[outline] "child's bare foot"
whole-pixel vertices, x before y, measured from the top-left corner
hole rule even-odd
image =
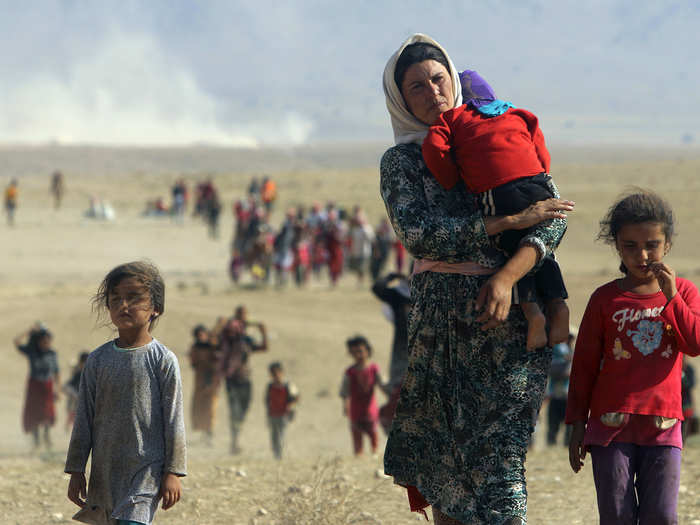
[[[526,347],[528,351],[531,351],[546,346],[547,342],[546,325],[546,318],[536,303],[521,303],[521,307],[528,322],[528,329]]]
[[[549,324],[549,346],[550,346],[568,341],[569,331],[569,310],[567,305],[563,299],[554,299],[547,304],[547,317]]]

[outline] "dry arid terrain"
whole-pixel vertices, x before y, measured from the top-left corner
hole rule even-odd
[[[268,164],[264,152],[247,155],[230,150],[128,150],[43,148],[7,149],[2,152],[7,161],[0,169],[0,188],[17,174],[20,182],[19,207],[13,229],[0,222],[0,513],[4,522],[25,525],[68,523],[76,508],[66,499],[67,478],[62,471],[68,437],[63,399],[59,404],[59,420],[53,430],[53,451],[30,455],[30,440],[21,431],[20,421],[27,371],[26,359],[12,347],[12,339],[39,319],[51,328],[65,381],[79,351],[96,347],[113,335],[109,328],[98,326],[89,301],[103,275],[117,263],[148,257],[160,267],[167,281],[166,312],[154,333],[180,358],[188,415],[193,379],[187,358],[191,328],[200,322],[211,326],[217,317],[231,315],[236,304],[246,304],[252,319],[266,322],[270,335],[270,351],[252,356],[254,397],[242,437],[242,455],[228,455],[225,401],[220,397],[214,444],[206,448],[198,435],[189,432],[189,474],[184,480],[184,498],[172,510],[157,513],[156,522],[176,525],[239,524],[416,524],[423,518],[409,513],[404,492],[382,475],[382,457],[352,458],[349,430],[337,394],[342,372],[349,363],[343,344],[347,336],[361,332],[374,343],[376,361],[386,369],[392,330],[366,283],[360,287],[353,276],[345,276],[336,289],[330,289],[325,278],[302,289],[261,289],[231,285],[226,272],[232,228],[231,201],[243,195],[251,173],[269,173],[278,183],[280,197],[272,223],[277,226],[287,206],[331,199],[346,207],[361,203],[375,224],[384,212],[378,192],[378,148],[362,156],[347,152],[271,153]],[[553,172],[564,196],[578,203],[559,254],[571,298],[572,321],[578,322],[591,291],[616,275],[618,261],[611,248],[595,241],[599,219],[617,194],[630,185],[653,188],[669,199],[676,211],[678,236],[667,261],[683,276],[700,283],[700,213],[700,151],[561,151],[553,150]],[[571,472],[564,447],[548,448],[543,444],[543,423],[527,462],[530,524],[598,523],[590,462],[578,476]],[[164,219],[140,216],[146,201],[160,195],[168,199],[170,185],[182,174],[190,185],[211,174],[225,203],[219,240],[208,239],[204,224],[188,216],[181,226]],[[301,403],[289,428],[285,460],[275,462],[270,451],[262,401],[269,362],[280,359],[301,392]],[[684,449],[679,512],[681,524],[700,524],[700,440],[695,439]],[[82,217],[92,194],[110,200],[117,213],[115,222],[103,223]],[[48,193],[50,171],[56,167],[65,171],[67,192],[62,208],[54,210]]]

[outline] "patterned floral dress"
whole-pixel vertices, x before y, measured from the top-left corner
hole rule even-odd
[[[417,487],[427,502],[443,513],[465,524],[526,524],[525,455],[537,412],[541,405],[551,358],[551,350],[526,352],[527,323],[519,307],[513,307],[506,322],[489,331],[481,331],[473,304],[487,276],[424,272],[413,277],[411,285],[412,308],[409,320],[409,365],[385,453],[385,470],[398,484]],[[443,190],[424,164],[419,144],[404,144],[390,148],[381,160],[381,193],[394,228],[400,240],[414,257],[451,262],[472,261],[491,268],[501,267],[507,259],[488,238],[483,220],[472,197],[461,184],[451,191]],[[566,228],[565,220],[551,220],[539,224],[526,238],[542,255],[555,249]],[[553,194],[559,195],[552,183]]]

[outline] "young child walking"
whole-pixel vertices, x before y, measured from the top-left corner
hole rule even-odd
[[[516,214],[538,201],[557,197],[550,175],[550,157],[536,115],[498,99],[486,81],[474,71],[467,70],[460,74],[464,104],[441,114],[424,139],[422,150],[427,167],[445,189],[451,189],[461,179],[475,196],[485,216],[508,215]],[[569,310],[564,300],[568,297],[559,266],[552,255],[546,255],[537,271],[520,279],[516,288],[518,301],[528,322],[527,349],[533,349],[566,341],[569,327]],[[496,237],[497,245],[511,257],[524,239],[535,244],[536,238],[528,237],[532,229],[520,230],[508,230]],[[537,303],[538,297],[546,306],[546,318]],[[545,329],[549,324],[549,338]]]
[[[58,397],[59,379],[59,369],[56,351],[51,348],[52,340],[52,334],[42,323],[38,322],[32,328],[14,339],[14,343],[18,351],[24,354],[29,361],[30,368],[23,414],[23,427],[25,432],[32,434],[34,451],[40,447],[40,432],[43,428],[44,443],[47,449],[51,449],[50,428],[55,422],[55,401]]]
[[[83,369],[89,355],[89,352],[81,352],[79,356],[78,361],[75,365],[70,379],[64,384],[62,390],[66,397],[66,406],[67,412],[66,427],[66,432],[71,431],[74,423],[77,406],[79,387]]]
[[[265,402],[267,410],[267,416],[273,453],[276,459],[281,459],[283,454],[284,444],[284,437],[287,424],[292,420],[294,414],[293,410],[298,401],[299,397],[298,390],[294,384],[285,380],[285,374],[283,366],[280,362],[274,362],[269,365],[269,371],[271,378],[266,390]]]
[[[369,436],[372,453],[376,453],[378,444],[377,425],[379,417],[379,411],[374,392],[376,387],[385,388],[386,382],[381,375],[378,365],[370,361],[372,350],[369,342],[365,337],[358,335],[346,340],[347,349],[355,363],[345,371],[340,391],[340,395],[343,400],[343,414],[349,418],[355,456],[361,455],[363,450],[363,433]]]
[[[164,282],[157,268],[148,262],[131,262],[116,267],[104,278],[93,300],[93,307],[102,314],[106,311],[118,332],[118,337],[97,348],[89,355],[81,379],[76,417],[68,451],[65,472],[71,474],[67,497],[82,509],[72,517],[78,521],[93,524],[151,524],[159,501],[165,511],[179,501],[182,490],[179,477],[186,475],[186,453],[181,380],[177,357],[150,333],[164,311]],[[92,454],[90,480],[87,486],[84,472],[89,454]]]
[[[566,422],[573,425],[569,454],[571,468],[577,473],[582,467],[585,456],[590,450],[601,525],[624,524],[657,525],[676,524],[682,445],[681,371],[683,354],[700,355],[700,296],[695,285],[686,279],[676,277],[674,270],[663,261],[671,246],[674,227],[672,210],[666,202],[652,192],[640,191],[621,198],[612,206],[601,222],[600,238],[615,246],[621,260],[620,268],[624,276],[599,287],[591,296],[581,323],[573,359],[567,408]]]

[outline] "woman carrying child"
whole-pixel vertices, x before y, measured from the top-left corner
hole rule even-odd
[[[229,408],[229,422],[231,438],[230,451],[234,455],[240,453],[239,438],[243,423],[250,405],[252,394],[251,372],[249,362],[250,353],[268,350],[265,325],[261,323],[254,323],[247,321],[247,310],[243,307],[239,307],[234,318],[226,322],[218,337],[219,351],[220,360],[218,365],[217,378],[224,381],[226,389]],[[257,327],[260,332],[261,340],[257,342],[245,332],[248,327]]]
[[[623,197],[614,204],[601,222],[600,238],[615,246],[621,261],[620,268],[624,276],[600,287],[592,294],[581,323],[572,364],[566,422],[573,425],[569,454],[572,469],[578,473],[588,450],[591,454],[601,525],[677,525],[677,505],[680,477],[682,438],[681,373],[683,354],[700,355],[700,294],[692,282],[676,276],[675,271],[662,260],[671,248],[674,227],[672,210],[664,200],[652,192],[640,191]]]
[[[423,139],[440,114],[462,103],[461,86],[457,71],[443,48],[432,39],[419,33],[406,40],[389,60],[384,72],[383,85],[396,143],[382,156],[380,190],[397,237],[415,259],[425,261],[422,272],[414,272],[411,282],[412,307],[408,325],[408,366],[384,456],[385,472],[407,488],[412,510],[421,510],[432,504],[435,524],[522,524],[526,522],[525,456],[533,425],[532,415],[542,402],[551,356],[548,350],[527,352],[527,322],[520,308],[510,308],[512,287],[557,246],[565,228],[565,212],[573,209],[573,202],[559,199],[540,200],[514,216],[484,216],[460,183],[447,192],[426,167],[421,150]],[[493,245],[490,237],[510,229],[524,229],[538,226],[521,240],[517,251],[509,257]],[[422,43],[424,52],[403,54],[405,49],[412,44]]]

